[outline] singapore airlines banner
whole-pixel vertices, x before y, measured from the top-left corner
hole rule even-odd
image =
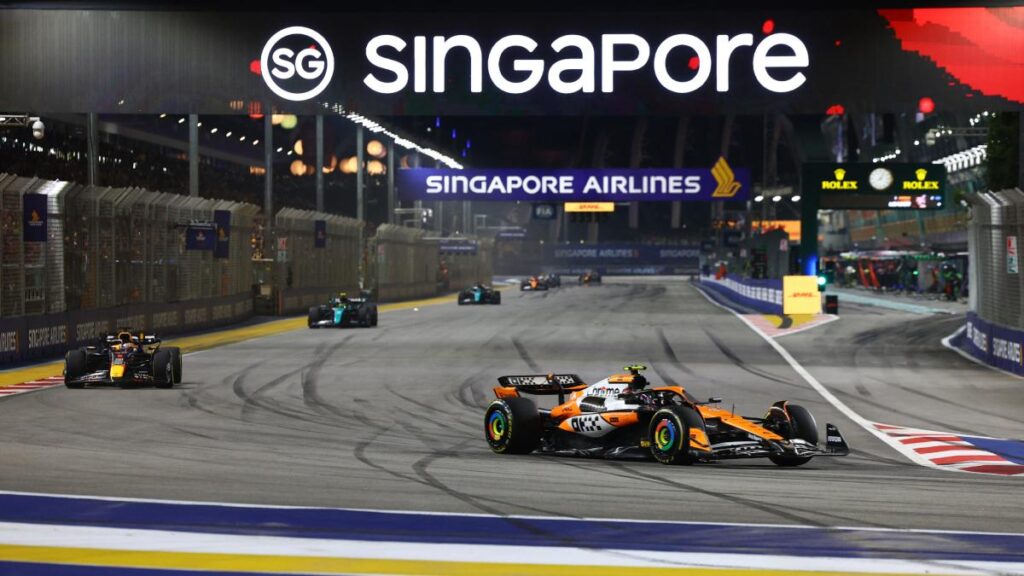
[[[652,169],[470,169],[457,171],[442,169],[411,169],[398,171],[396,185],[399,198],[404,201],[473,200],[569,202],[590,201],[612,202],[623,201],[686,201],[745,200],[749,198],[750,174],[747,168],[733,168],[721,157],[712,168]]]

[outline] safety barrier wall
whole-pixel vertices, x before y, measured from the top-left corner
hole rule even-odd
[[[1019,253],[1021,243],[1024,239],[1024,193],[1017,188],[998,192],[970,194],[966,198],[972,205],[972,215],[968,227],[968,248],[969,254],[968,287],[972,309],[979,319],[991,324],[1014,329],[1024,329],[1024,272],[1021,268]]]
[[[749,279],[731,275],[721,279],[711,276],[701,276],[700,281],[701,285],[706,287],[745,307],[769,314],[781,314],[783,310],[782,301],[782,281],[778,279]]]
[[[441,255],[440,259],[448,270],[447,283],[442,289],[449,290],[462,290],[478,282],[490,283],[493,276],[494,258],[494,241],[489,239],[477,240],[477,253],[461,254],[449,254]]]
[[[360,267],[361,241],[364,225],[357,220],[325,213],[285,208],[275,214],[275,286],[280,288],[277,294],[277,313],[282,314],[301,312],[314,305],[325,302],[329,296],[342,291],[357,294],[360,289]],[[318,233],[317,221],[323,222],[321,243],[318,248],[316,237]]]
[[[973,312],[968,312],[965,329],[953,340],[952,344],[959,347],[981,361],[998,368],[1024,377],[1024,355],[1021,350],[1024,345],[1024,331],[986,322]]]
[[[96,343],[100,337],[121,327],[126,327],[160,335],[169,335],[213,328],[239,322],[251,316],[253,300],[249,293],[237,295],[193,300],[186,302],[155,304],[136,304],[110,308],[83,310],[0,319],[0,364],[17,363],[62,356],[69,348]]]
[[[252,275],[250,238],[257,207],[249,204],[160,193],[134,188],[87,187],[68,182],[50,181],[0,174],[0,318],[145,304],[179,302],[249,293]],[[186,246],[186,225],[191,221],[211,222],[217,209],[231,213],[226,257],[216,258],[212,250],[188,250]],[[46,241],[28,241],[23,238],[25,194],[36,193],[46,197]]]
[[[373,262],[372,266],[378,299],[384,301],[417,298],[435,295],[437,291],[439,263],[436,244],[426,240],[426,231],[384,224],[379,226],[370,246],[369,259]]]

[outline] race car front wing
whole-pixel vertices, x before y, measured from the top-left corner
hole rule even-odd
[[[752,438],[745,441],[724,442],[711,445],[711,453],[694,451],[696,456],[706,459],[721,459],[763,457],[774,455],[780,455],[800,457],[835,456],[846,456],[851,452],[844,438],[835,425],[828,423],[826,427],[826,442],[824,447],[814,444],[802,439],[795,439],[779,441]]]

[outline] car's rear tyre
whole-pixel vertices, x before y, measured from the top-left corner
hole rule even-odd
[[[461,294],[460,293],[457,299],[457,303],[460,307],[466,303],[465,299],[467,295]]]
[[[155,351],[152,360],[152,372],[155,386],[159,388],[171,388],[175,381],[175,376],[173,370],[173,361],[171,351],[164,349]]]
[[[691,428],[703,429],[704,425],[702,417],[693,409],[687,406],[670,406],[658,410],[651,419],[649,426],[650,450],[653,457],[661,463],[671,465],[681,465],[692,464],[694,460],[690,452],[690,446],[689,437]]]
[[[177,384],[181,383],[183,376],[181,351],[179,347],[170,347],[166,348],[170,352],[172,365],[173,377],[173,383]]]
[[[494,292],[493,295],[493,303],[497,305],[501,305],[501,293],[499,292]]]
[[[65,385],[67,388],[80,389],[84,387],[84,383],[74,381],[79,379],[87,373],[87,358],[86,353],[80,350],[73,350],[66,353],[65,362]]]
[[[789,417],[789,432],[788,439],[798,438],[817,445],[819,438],[816,422],[812,414],[805,408],[799,405],[787,404],[785,410]],[[772,454],[768,457],[775,464],[782,467],[794,467],[803,465],[810,461],[813,457],[802,457]]]
[[[500,454],[528,454],[539,446],[543,425],[541,417],[532,401],[525,398],[507,398],[493,401],[485,413],[485,438],[493,452]]]
[[[376,327],[378,324],[378,312],[376,308],[374,308],[374,309],[371,316],[371,327]]]

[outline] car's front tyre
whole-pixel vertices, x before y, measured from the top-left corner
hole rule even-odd
[[[71,350],[66,353],[64,374],[65,384],[66,388],[79,389],[84,388],[84,383],[76,381],[87,373],[87,357],[85,352],[81,350]]]
[[[175,381],[175,376],[173,370],[173,361],[171,351],[164,349],[160,349],[155,352],[152,359],[152,374],[156,388],[171,388]]]
[[[801,439],[816,445],[819,439],[816,422],[812,414],[805,408],[799,405],[791,404],[786,404],[784,410],[789,418],[788,434],[787,439]],[[781,467],[794,467],[803,465],[812,460],[810,456],[806,457],[778,454],[773,454],[768,457],[772,462]]]

